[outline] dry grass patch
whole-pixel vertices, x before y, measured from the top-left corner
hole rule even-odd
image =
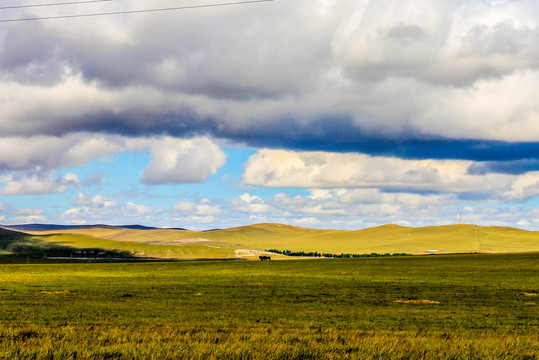
[[[52,280],[47,278],[29,277],[2,277],[0,280],[5,281],[43,281]]]
[[[440,302],[431,300],[423,299],[421,300],[396,300],[392,302],[396,303],[413,304],[440,304]]]
[[[531,297],[535,297],[539,295],[536,293],[521,292],[516,294],[518,295],[516,296]]]

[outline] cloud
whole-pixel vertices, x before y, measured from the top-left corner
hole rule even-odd
[[[216,205],[212,205],[208,199],[203,199],[195,203],[186,201],[182,201],[177,203],[173,205],[170,211],[175,216],[195,215],[198,216],[209,216],[220,215],[221,211],[220,207]]]
[[[448,195],[427,195],[404,193],[384,193],[374,189],[336,189],[332,190],[320,189],[313,189],[308,196],[298,196],[290,197],[284,194],[279,194],[266,201],[280,212],[284,211],[291,214],[321,218],[325,216],[335,219],[351,219],[355,217],[366,218],[385,218],[397,220],[401,216],[406,217],[405,212],[413,209],[418,219],[427,217],[430,211],[441,203],[454,204],[454,200]]]
[[[527,215],[531,222],[537,226],[538,224],[539,226],[539,209],[537,208],[533,208],[528,211]]]
[[[261,198],[257,196],[253,196],[247,193],[244,193],[238,197],[231,199],[231,205],[235,210],[252,214],[262,214],[271,211],[271,207],[264,202]]]
[[[144,171],[143,182],[148,184],[197,183],[204,182],[210,173],[216,173],[217,170],[224,165],[225,160],[225,156],[218,146],[210,140],[206,138],[200,138],[185,140],[167,138],[153,144],[152,149],[152,160]]]
[[[39,215],[31,215],[27,216],[18,216],[6,219],[4,224],[24,224],[39,223],[43,223],[47,221],[46,217]]]
[[[118,205],[116,201],[107,198],[101,195],[89,196],[84,195],[83,193],[79,192],[75,198],[70,202],[74,205],[79,206],[85,206],[93,208],[112,208]]]
[[[503,183],[507,184],[510,177],[505,175],[490,175],[480,176],[466,174],[471,163],[467,161],[405,160],[396,158],[384,157],[376,157],[360,154],[346,154],[319,152],[294,152],[282,150],[260,150],[246,161],[243,183],[250,185],[260,185],[272,187],[336,188],[346,187],[351,188],[377,188],[406,190],[448,192],[470,192],[485,189],[484,182],[486,178],[493,181],[493,185]]]
[[[339,60],[347,74],[358,80],[378,81],[389,77],[408,78],[436,85],[460,86],[473,84],[479,80],[502,77],[523,69],[537,68],[537,47],[533,45],[538,41],[537,20],[523,12],[537,10],[537,5],[530,2],[511,2],[495,5],[482,2],[458,1],[369,1],[365,6],[354,11],[341,24],[335,34],[332,45],[332,51]]]
[[[249,215],[243,222],[275,222],[320,228],[359,229],[391,223],[407,226],[445,225],[459,223],[461,217],[463,223],[487,225],[514,226],[519,223],[524,227],[533,228],[539,224],[539,218],[534,210],[524,207],[514,206],[484,205],[472,202],[467,204],[457,197],[449,194],[418,194],[398,192],[387,193],[376,189],[311,189],[306,196],[296,195],[292,196],[282,193],[258,201],[266,207],[264,213],[258,212],[256,208],[238,207],[239,203],[231,201],[232,210],[244,212]],[[257,196],[244,194],[244,198]]]
[[[89,161],[96,158],[106,159],[118,153],[151,149],[152,159],[145,170],[142,180],[148,184],[203,182],[210,173],[214,173],[225,163],[225,155],[217,145],[209,138],[200,137],[189,139],[176,139],[168,136],[148,137],[138,137],[134,138],[125,136],[84,133],[76,133],[59,137],[38,135],[27,138],[21,137],[8,137],[0,140],[0,171],[25,171],[36,172],[64,167],[71,167],[83,165]],[[94,174],[84,183],[99,184],[101,180],[100,174]],[[9,181],[13,182],[13,177],[4,177],[5,182]]]
[[[79,186],[80,182],[77,175],[72,173],[68,173],[63,176],[59,175],[55,177],[53,172],[47,171],[49,172],[37,172],[19,175],[9,175],[0,177],[0,184],[5,183],[4,187],[0,189],[0,195],[25,195],[30,194],[35,195],[61,193],[69,189],[70,188]]]
[[[202,199],[196,202],[181,201],[173,205],[168,211],[169,215],[174,221],[179,222],[185,226],[189,223],[189,227],[193,226],[210,224],[215,225],[218,215],[222,214],[222,210],[221,206],[212,204],[208,199]]]
[[[248,159],[243,176],[243,182],[248,185],[260,185],[268,187],[329,188],[372,188],[403,192],[430,192],[454,194],[470,199],[476,197],[486,201],[499,202],[523,201],[531,198],[539,193],[539,171],[531,171],[517,175],[498,173],[486,173],[469,170],[478,168],[477,164],[470,161],[444,160],[405,160],[392,157],[377,157],[360,154],[347,154],[320,152],[296,152],[281,150],[260,150]]]
[[[56,137],[39,135],[28,137],[3,137],[0,142],[0,169],[9,170],[26,170],[35,168],[48,169],[52,169],[62,167],[71,167],[81,165],[94,158],[109,156],[125,149],[121,138],[112,136],[79,134],[70,134],[63,137]]]
[[[37,208],[15,208],[10,204],[4,203],[0,203],[0,221],[4,224],[14,224],[29,223],[44,222],[47,220],[45,216],[45,211],[41,209]]]
[[[89,196],[80,193],[72,200],[72,204],[78,206],[67,210],[61,214],[60,219],[71,223],[77,223],[83,219],[86,223],[124,224],[125,219],[129,219],[135,222],[145,223],[150,220],[155,213],[155,209],[143,204],[137,204],[132,202],[120,203],[114,200],[101,195]]]
[[[530,172],[520,176],[512,183],[510,188],[504,193],[504,197],[509,200],[525,200],[530,198],[539,194],[539,170],[534,172]]]
[[[6,137],[51,135],[58,136],[83,132],[116,134],[141,137],[166,135],[177,137],[210,136],[258,146],[305,150],[352,151],[409,158],[443,158],[485,160],[537,159],[539,131],[535,123],[539,109],[531,94],[539,92],[538,17],[539,6],[535,1],[479,2],[443,0],[316,1],[299,0],[205,10],[132,15],[133,22],[118,16],[88,20],[16,24],[1,30],[2,47],[7,55],[0,62],[0,132]],[[177,182],[177,175],[164,174],[155,178],[148,174],[148,183]],[[71,162],[81,161],[92,151],[71,154]],[[110,6],[153,6],[149,3],[129,2]],[[163,173],[163,166],[154,163],[156,171]],[[31,43],[39,46],[20,46]]]
[[[84,179],[83,184],[87,186],[97,186],[104,185],[104,172],[100,171],[98,172],[94,172],[89,175]]]
[[[379,221],[385,217],[397,220],[399,216],[404,215],[412,210],[414,214],[419,214],[418,218],[426,217],[437,213],[432,211],[442,203],[453,207],[457,200],[449,195],[444,195],[400,193],[385,193],[375,189],[311,189],[307,196],[296,195],[292,196],[281,193],[266,199],[246,193],[237,198],[232,199],[231,206],[233,210],[250,214],[258,217],[263,215],[266,221],[286,218],[288,223],[297,223],[297,219],[315,218],[322,224],[328,224],[332,221],[344,221],[360,223],[366,219],[375,219]]]
[[[16,209],[13,213],[18,215],[35,216],[40,216],[45,214],[45,211],[41,209],[33,208],[19,208],[21,209]]]
[[[503,173],[516,175],[521,174],[532,171],[539,171],[539,159],[521,159],[523,160],[509,161],[489,161],[478,163],[473,163],[468,169],[468,173],[478,175],[483,175],[491,172],[498,173]]]

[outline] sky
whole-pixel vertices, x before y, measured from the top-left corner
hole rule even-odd
[[[515,227],[539,231],[539,0],[283,0],[114,15],[27,21],[2,21],[15,19],[221,4],[227,0],[116,0],[67,5],[0,9],[0,225],[27,223],[141,225],[201,230],[273,222],[316,228],[359,229],[391,223],[408,227],[464,223]],[[47,0],[5,0],[2,6],[50,4]]]

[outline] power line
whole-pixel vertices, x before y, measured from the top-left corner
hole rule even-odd
[[[114,0],[86,0],[84,1],[74,1],[66,2],[52,3],[38,4],[24,5],[4,6],[0,7],[0,10],[10,9],[29,8],[41,7],[58,6],[70,5],[79,4],[93,3],[102,2],[109,2]]]
[[[246,1],[240,1],[224,3],[220,3],[200,5],[182,6],[178,7],[156,8],[150,9],[130,10],[110,12],[91,13],[83,14],[64,15],[41,17],[22,18],[10,19],[0,19],[0,23],[15,22],[46,20],[55,19],[78,18],[87,17],[106,16],[110,15],[133,14],[137,13],[160,12],[178,10],[182,10],[200,8],[218,7],[223,6],[268,2],[274,1],[276,0],[248,0]]]

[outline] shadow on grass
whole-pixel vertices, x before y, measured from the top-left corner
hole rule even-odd
[[[6,258],[6,257],[43,258],[51,257],[72,258],[135,258],[130,251],[95,248],[76,248],[68,246],[51,243],[44,240],[48,235],[37,236],[19,232],[3,229],[0,228],[0,256]]]

